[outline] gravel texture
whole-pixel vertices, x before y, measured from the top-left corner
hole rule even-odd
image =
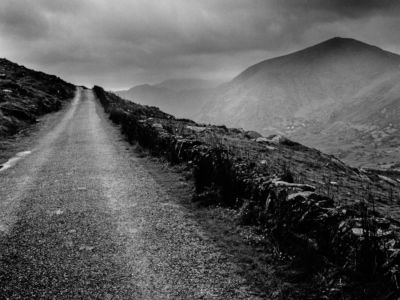
[[[160,186],[141,163],[115,128],[106,118],[91,90],[79,89],[75,98],[69,108],[54,127],[36,141],[31,154],[20,160],[15,166],[0,173],[0,293],[2,299],[259,299],[259,294],[240,274],[239,268],[226,253],[221,252],[199,224],[190,217],[190,212]]]

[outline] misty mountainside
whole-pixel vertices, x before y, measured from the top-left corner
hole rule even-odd
[[[265,135],[280,133],[309,146],[337,155],[346,161],[356,165],[372,166],[399,161],[400,153],[397,148],[400,144],[399,130],[400,100],[400,56],[353,39],[341,38],[334,38],[297,52],[264,61],[250,67],[219,89],[205,104],[200,114],[196,119],[201,121],[255,130]]]
[[[163,110],[179,117],[192,118],[196,118],[199,114],[206,100],[209,99],[214,92],[219,82],[215,81],[191,78],[184,78],[180,79],[169,79],[157,84],[153,85],[146,84],[134,86],[128,90],[117,91],[116,94],[126,99],[134,101],[142,104],[159,107]]]
[[[220,83],[219,81],[208,80],[195,78],[178,78],[174,79],[169,79],[165,80],[153,86],[155,87],[162,88],[166,88],[170,90],[172,90],[176,92],[192,90],[209,89],[217,87]]]

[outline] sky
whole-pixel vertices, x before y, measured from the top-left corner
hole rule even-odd
[[[228,81],[249,66],[262,60],[289,53],[337,36],[354,38],[400,54],[400,1],[396,0],[112,0],[0,0],[0,56],[31,68],[57,75],[70,82],[90,86],[97,84],[109,89],[122,89],[144,83],[154,83],[173,78],[198,78],[221,81]]]

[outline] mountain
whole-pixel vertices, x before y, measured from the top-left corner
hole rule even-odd
[[[166,88],[177,92],[184,91],[192,90],[207,89],[215,88],[220,82],[218,81],[209,80],[194,78],[181,78],[177,79],[169,79],[165,80],[158,84],[154,85],[155,87]]]
[[[115,93],[122,97],[142,104],[159,107],[168,113],[173,114],[179,117],[192,118],[197,117],[206,99],[210,98],[219,82],[209,80],[195,79],[186,78],[188,79],[170,79],[154,85],[145,84],[136,86],[124,91],[118,91]]]
[[[305,144],[339,156],[346,161],[356,165],[378,164],[387,163],[392,160],[399,161],[400,154],[396,149],[400,144],[398,131],[400,127],[400,100],[400,56],[356,40],[345,38],[334,38],[297,52],[264,61],[250,67],[222,87],[213,98],[206,102],[198,118],[202,121],[246,128],[259,131],[264,135],[280,133]]]

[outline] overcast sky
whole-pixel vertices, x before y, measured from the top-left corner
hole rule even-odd
[[[55,74],[73,83],[89,85],[98,84],[110,89],[123,88],[142,83],[154,83],[169,78],[196,77],[208,79],[228,80],[249,66],[264,59],[291,52],[336,36],[352,37],[400,54],[400,1],[395,0],[108,0],[0,0],[0,56],[36,69]]]

